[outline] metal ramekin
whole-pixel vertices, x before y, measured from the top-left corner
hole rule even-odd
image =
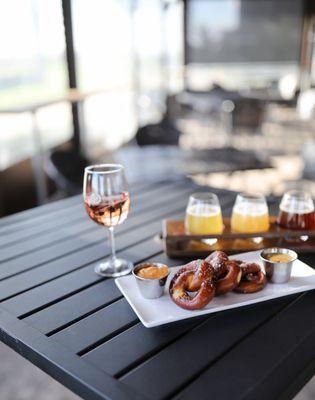
[[[291,276],[292,266],[295,260],[298,258],[297,253],[292,250],[284,248],[280,248],[274,247],[276,248],[269,248],[265,249],[260,253],[260,257],[264,265],[267,278],[270,282],[278,284],[285,283],[289,281]],[[279,254],[279,253],[283,254],[287,254],[292,257],[292,260],[288,262],[273,262],[267,259],[268,255],[273,254]]]
[[[135,266],[132,273],[135,278],[138,285],[139,290],[143,297],[147,299],[154,299],[162,296],[164,292],[164,288],[168,277],[170,270],[168,266],[168,274],[164,277],[160,279],[149,279],[143,278],[138,276],[137,273],[140,269],[145,268],[151,266],[161,267],[167,265],[160,263],[142,263]]]

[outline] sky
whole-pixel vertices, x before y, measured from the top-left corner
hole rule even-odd
[[[0,60],[31,58],[39,54],[53,57],[62,54],[65,48],[61,4],[61,0],[0,0]],[[73,14],[75,46],[77,51],[86,55],[94,54],[108,58],[108,54],[118,52],[126,53],[130,50],[131,30],[130,7],[128,0],[73,0]],[[159,54],[162,45],[161,40],[161,23],[160,0],[139,0],[139,7],[134,16],[136,45],[139,51],[148,55],[154,55]],[[178,29],[179,25],[173,17],[173,24],[168,24],[168,34],[173,42],[177,42],[181,33]],[[102,46],[105,50],[102,55]]]
[[[62,14],[59,0],[9,0],[0,0],[0,59],[7,60],[19,58],[28,58],[36,56],[39,51],[48,56],[54,56],[61,53],[64,49],[64,44],[62,20]],[[38,20],[38,28],[41,32],[38,36],[34,20]],[[38,13],[39,18],[36,18],[36,13]]]

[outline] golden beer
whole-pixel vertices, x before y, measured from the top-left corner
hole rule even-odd
[[[263,232],[268,231],[269,227],[269,217],[268,208],[264,196],[258,196],[238,195],[237,199],[234,206],[231,219],[231,229],[236,232],[245,233],[250,233]]]
[[[186,213],[185,228],[187,233],[192,234],[200,235],[215,234],[221,234],[223,230],[223,224],[221,210],[219,206],[214,206],[207,204],[201,205],[193,205],[188,207]]]

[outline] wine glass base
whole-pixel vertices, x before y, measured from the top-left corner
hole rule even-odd
[[[114,260],[110,260],[97,264],[94,269],[97,274],[104,277],[118,277],[126,275],[130,273],[133,268],[133,263],[127,260],[121,259],[116,259]]]

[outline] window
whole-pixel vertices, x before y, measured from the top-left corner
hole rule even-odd
[[[67,81],[66,68],[64,60],[64,37],[61,4],[60,0],[52,0],[45,2],[38,0],[0,0],[0,109],[10,109],[16,107],[21,107],[59,97],[64,95],[67,87]],[[4,168],[34,153],[34,145],[31,135],[32,128],[29,115],[25,114],[0,114],[0,146],[1,150],[0,159],[0,168]],[[38,117],[43,146],[47,148],[67,140],[71,134],[68,104],[59,104],[40,110]]]
[[[188,66],[188,81],[191,86],[205,89],[213,83],[217,83],[229,88],[238,89],[245,89],[249,87],[266,87],[274,84],[278,85],[283,78],[291,76],[297,81],[299,62],[301,33],[302,29],[302,1],[288,0],[266,0],[262,1],[244,0],[189,0],[187,5],[188,19],[188,44],[187,48]]]
[[[131,0],[77,0],[72,3],[74,39],[79,88],[86,92],[101,90],[99,94],[88,97],[84,107],[84,115],[88,134],[85,138],[88,152],[91,156],[104,152],[104,149],[114,149],[133,136],[136,128],[136,120],[133,78],[133,55],[131,5]]]

